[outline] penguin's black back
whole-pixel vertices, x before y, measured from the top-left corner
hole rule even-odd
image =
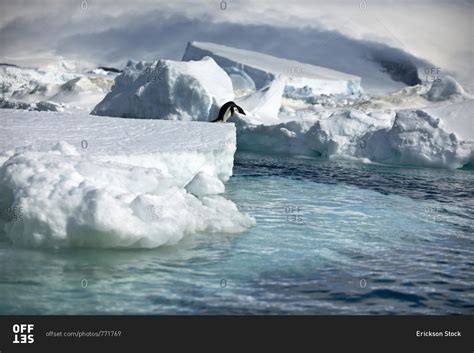
[[[233,114],[234,110],[233,108],[236,108],[238,112],[242,114],[246,115],[245,114],[244,110],[240,107],[234,102],[232,101],[228,101],[230,102],[227,102],[220,108],[218,116],[215,120],[211,121],[214,122],[223,121],[225,113],[230,109],[231,109],[231,113]]]

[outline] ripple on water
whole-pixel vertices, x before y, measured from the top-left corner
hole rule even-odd
[[[13,248],[7,242],[0,242],[0,313],[55,313],[210,314],[418,314],[473,314],[474,265],[473,182],[474,170],[449,171],[430,169],[388,167],[293,158],[238,155],[233,176],[226,186],[226,196],[234,201],[240,210],[255,217],[258,225],[243,234],[199,234],[188,237],[176,245],[152,250],[111,250],[89,249],[57,250],[33,250]]]

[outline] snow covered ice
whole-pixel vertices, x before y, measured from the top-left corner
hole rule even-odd
[[[460,84],[453,78],[448,75],[434,81],[430,89],[426,94],[426,98],[431,101],[445,101],[443,100],[461,101],[465,98],[469,98],[469,96],[464,90]]]
[[[36,89],[39,84],[47,85],[62,84],[76,77],[76,74],[71,72],[70,70],[64,70],[65,66],[61,64],[61,68],[45,67],[47,68],[31,68],[21,67],[14,65],[8,65],[2,64],[0,67],[0,76],[2,79],[2,92],[12,94],[17,91],[21,91],[27,89],[32,90]]]
[[[285,81],[282,76],[277,77],[266,86],[257,91],[236,99],[236,103],[243,108],[245,112],[249,113],[257,119],[261,119],[263,121],[274,121],[278,120],[278,116],[282,103],[282,98],[285,85]]]
[[[94,110],[93,114],[116,116],[180,120],[211,120],[217,116],[218,107],[226,101],[233,100],[246,111],[246,115],[235,114],[231,119],[237,126],[238,149],[270,153],[285,153],[382,163],[449,168],[459,168],[471,162],[473,154],[473,135],[461,133],[457,127],[462,120],[468,131],[472,131],[469,115],[465,109],[461,112],[458,107],[471,105],[472,99],[452,77],[444,76],[433,82],[404,87],[398,91],[375,96],[362,93],[363,81],[356,77],[332,70],[282,59],[263,54],[210,43],[193,42],[188,44],[183,59],[192,61],[176,62],[167,60],[151,63],[141,62],[129,63],[124,73],[117,77],[115,87]],[[431,116],[430,110],[435,109],[439,124],[426,124],[425,114]],[[458,121],[446,118],[452,108],[459,112]],[[286,68],[302,68],[297,77],[290,76]],[[150,81],[150,72],[159,77]],[[412,145],[419,138],[419,144]]]
[[[187,47],[182,60],[199,60],[204,57],[211,57],[223,68],[237,68],[245,72],[248,76],[252,78],[257,89],[267,86],[272,81],[278,76],[283,75],[286,79],[286,83],[287,87],[298,88],[306,87],[311,90],[313,94],[332,93],[358,94],[361,90],[359,77],[326,68],[272,56],[257,52],[229,47],[213,43],[195,42],[190,42]]]
[[[153,120],[120,119],[77,114],[29,112],[10,110],[5,114],[0,136],[1,157],[0,181],[2,210],[21,210],[22,222],[8,222],[6,211],[2,214],[1,225],[7,237],[15,244],[23,246],[54,247],[143,247],[147,248],[176,243],[186,235],[198,232],[239,233],[254,225],[254,219],[239,212],[234,203],[218,195],[224,191],[223,183],[232,175],[233,157],[235,150],[235,129],[232,124],[207,124]],[[48,134],[40,134],[47,129]]]
[[[333,158],[351,158],[387,164],[409,165],[458,169],[474,160],[474,137],[472,123],[472,117],[468,111],[474,108],[473,101],[468,101],[461,105],[451,105],[423,110],[419,109],[407,109],[398,111],[378,112],[366,112],[355,110],[342,110],[334,112],[305,112],[298,116],[287,117],[277,122],[266,122],[262,123],[261,119],[247,116],[235,116],[230,120],[235,122],[238,129],[238,145],[240,149],[254,151],[328,157]],[[450,117],[450,108],[462,114],[457,121]],[[461,133],[460,123],[467,128]]]
[[[216,117],[221,105],[234,98],[232,83],[228,75],[212,59],[208,57],[198,61],[182,62],[167,60],[161,60],[155,63],[139,63],[135,65],[131,64],[125,68],[125,72],[118,77],[112,90],[94,109],[92,114],[110,116],[159,119],[184,120],[212,120]]]
[[[374,98],[354,100],[350,106],[346,97],[328,96],[327,100],[334,103],[325,106],[308,104],[306,100],[285,99],[279,100],[273,99],[273,104],[281,104],[278,115],[251,113],[246,116],[235,115],[230,119],[236,124],[238,131],[238,148],[243,150],[273,153],[287,153],[301,155],[356,160],[389,164],[447,168],[451,169],[460,168],[474,161],[474,137],[472,115],[474,101],[453,78],[448,77],[434,83],[430,87],[420,85],[406,88],[396,92]],[[259,103],[263,105],[269,99],[261,99]]]
[[[0,74],[2,94],[2,107],[10,109],[21,109],[45,111],[60,111],[63,109],[54,109],[53,104],[57,107],[90,111],[110,90],[115,74],[111,75],[102,70],[88,70],[78,65],[73,65],[65,62],[61,62],[56,65],[52,65],[42,68],[31,68],[0,64]]]
[[[396,114],[393,126],[389,129],[382,129],[366,133],[362,138],[363,146],[357,150],[357,155],[365,157],[378,162],[392,164],[448,168],[453,169],[460,168],[474,160],[474,137],[472,125],[468,126],[464,134],[456,134],[450,122],[443,119],[449,110],[454,107],[446,106],[439,112],[434,114],[423,110],[400,110]],[[465,105],[470,106],[470,110],[474,109],[474,105],[471,101]],[[442,117],[437,119],[436,115]],[[460,118],[461,121],[467,118]]]
[[[364,94],[361,78],[336,71],[258,53],[207,43],[192,42],[188,46],[183,61],[161,60],[152,62],[130,61],[122,72],[115,77],[100,69],[79,73],[51,68],[53,75],[41,70],[4,66],[1,73],[6,79],[8,97],[2,98],[2,123],[0,141],[0,185],[2,209],[21,209],[22,222],[8,222],[4,211],[1,217],[1,227],[8,238],[16,245],[47,247],[156,247],[177,242],[188,234],[200,232],[239,233],[255,225],[254,219],[239,212],[235,204],[220,194],[225,192],[225,182],[232,176],[235,149],[268,153],[280,153],[375,163],[447,168],[460,168],[474,161],[473,100],[453,78],[445,76],[431,84],[420,84],[376,96]],[[210,124],[223,104],[232,99],[245,110],[246,116],[235,113],[228,124]],[[293,78],[286,68],[302,68]]]
[[[474,95],[472,29],[473,1],[290,1],[152,1],[46,0],[42,1],[2,1],[0,24],[0,315],[256,315],[463,315],[473,313],[474,243]]]

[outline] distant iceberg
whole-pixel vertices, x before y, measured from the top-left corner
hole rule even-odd
[[[41,69],[7,65],[0,65],[0,78],[3,102],[0,104],[0,108],[37,110],[46,111],[60,111],[71,102],[71,108],[87,109],[89,111],[109,92],[113,82],[113,75],[104,75],[91,72],[72,71],[76,66],[62,62],[56,65],[51,65]]]
[[[286,78],[286,87],[299,88],[306,87],[311,90],[313,95],[322,94],[359,94],[362,90],[360,77],[330,69],[300,62],[276,57],[253,51],[234,48],[212,43],[196,42],[189,42],[183,57],[184,61],[195,60],[199,60],[206,56],[211,57],[223,68],[227,68],[234,67],[243,71],[251,77],[255,84],[257,89],[265,87],[278,76],[282,76]]]
[[[431,87],[425,96],[428,100],[433,101],[442,101],[447,100],[458,101],[462,101],[466,98],[472,98],[465,92],[463,88],[453,77],[447,75],[434,81]]]

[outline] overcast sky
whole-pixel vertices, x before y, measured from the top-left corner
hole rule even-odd
[[[230,44],[250,49],[259,49],[271,53],[285,54],[285,47],[290,51],[286,57],[305,59],[304,52],[296,53],[288,41],[300,37],[302,49],[304,41],[325,35],[339,33],[354,40],[375,41],[400,48],[418,57],[444,68],[449,68],[472,78],[474,1],[468,0],[442,1],[389,1],[321,1],[281,0],[269,1],[227,0],[223,11],[219,0],[191,1],[94,0],[0,0],[0,61],[40,66],[60,58],[87,61],[93,64],[122,66],[128,58],[149,60],[158,58],[180,59],[189,40],[205,40]]]

